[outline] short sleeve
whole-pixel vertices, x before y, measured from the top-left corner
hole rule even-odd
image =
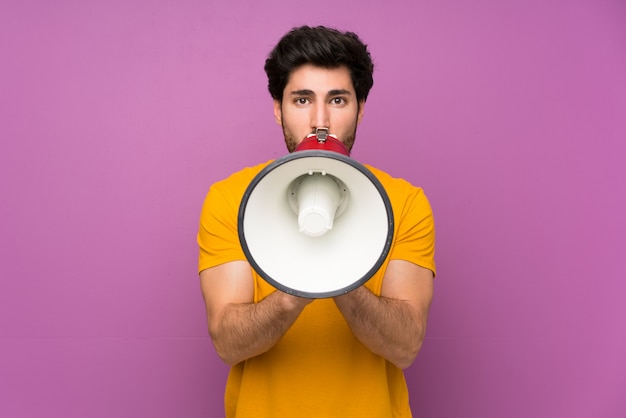
[[[411,185],[405,182],[402,186],[393,191],[404,195],[404,199],[391,199],[403,204],[397,204],[394,210],[395,234],[394,245],[391,250],[390,259],[400,259],[408,261],[430,270],[436,275],[436,268],[434,259],[435,247],[435,225],[431,206],[422,189]]]
[[[245,260],[245,256],[242,250],[238,239],[237,224],[237,216],[239,203],[218,183],[211,187],[205,199],[202,209],[197,239],[199,248],[198,272],[227,262],[238,260]]]

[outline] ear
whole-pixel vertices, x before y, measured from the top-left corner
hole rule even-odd
[[[282,105],[281,101],[277,100],[273,100],[274,117],[277,124],[282,126]]]
[[[361,121],[364,114],[365,100],[360,100],[359,103],[357,117],[357,123],[358,125]]]

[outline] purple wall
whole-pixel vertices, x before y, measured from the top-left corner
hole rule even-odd
[[[196,271],[196,230],[201,203],[210,184],[239,168],[285,154],[280,130],[275,124],[262,66],[265,55],[281,35],[293,25],[323,23],[358,32],[369,43],[377,65],[375,83],[353,156],[425,187],[434,208],[438,230],[436,295],[426,343],[416,363],[407,371],[416,416],[437,418],[626,417],[626,169],[626,4],[620,0],[512,0],[391,2],[325,0],[304,4],[288,1],[210,1],[109,2],[2,0],[0,12],[0,417],[222,417],[222,394],[226,371],[209,343]]]

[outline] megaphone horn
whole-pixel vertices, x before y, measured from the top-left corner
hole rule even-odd
[[[244,253],[254,270],[266,281],[282,291],[302,297],[317,298],[334,297],[348,292],[363,284],[377,272],[389,253],[393,236],[393,215],[389,199],[381,183],[370,170],[350,157],[345,145],[332,135],[322,132],[323,142],[318,133],[304,140],[294,152],[278,159],[263,168],[253,179],[245,191],[238,213],[238,234]]]

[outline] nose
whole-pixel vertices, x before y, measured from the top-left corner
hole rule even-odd
[[[313,132],[317,128],[330,128],[330,115],[329,110],[324,102],[318,102],[313,108],[311,119],[311,126]]]

